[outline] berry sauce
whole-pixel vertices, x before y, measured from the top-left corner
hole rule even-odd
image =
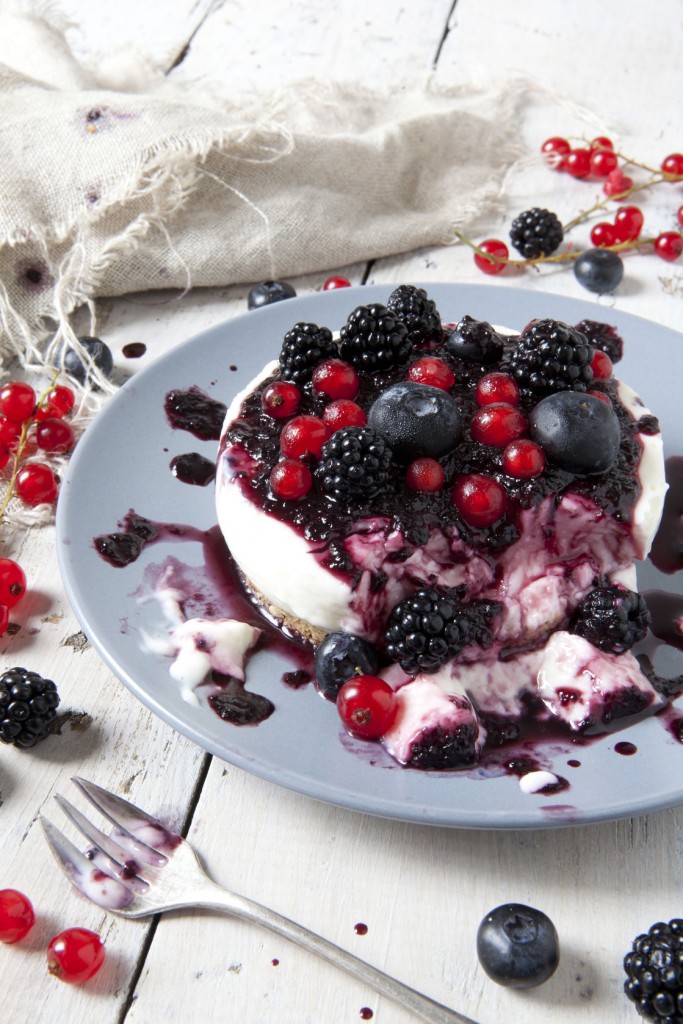
[[[370,1020],[374,1017],[374,1013],[372,1009],[368,1007],[362,1007],[359,1013],[360,1019],[365,1021]]]
[[[174,389],[167,394],[165,400],[165,412],[172,428],[188,431],[203,440],[218,440],[227,409],[224,404],[211,398],[197,387],[193,386],[185,390]]]
[[[147,351],[145,343],[139,342],[132,342],[123,346],[122,353],[125,358],[132,359],[137,359],[142,357]]]
[[[620,741],[615,744],[614,749],[616,753],[625,756],[632,756],[637,753],[637,746],[629,741]]]
[[[118,524],[119,531],[98,536],[93,539],[93,545],[101,557],[114,567],[124,567],[137,560],[145,546],[159,539],[197,539],[201,532],[190,526],[154,522],[138,514],[134,510],[130,510]]]
[[[184,483],[199,486],[206,486],[215,479],[215,463],[194,451],[176,456],[170,462],[171,473],[180,481]]]
[[[361,936],[366,935],[368,931],[368,927],[365,923],[359,922],[354,926],[354,930],[356,934]]]

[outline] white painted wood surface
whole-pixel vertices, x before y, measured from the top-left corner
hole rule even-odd
[[[184,913],[166,916],[157,924],[123,922],[76,897],[56,872],[35,820],[41,809],[52,815],[50,795],[70,791],[69,776],[82,773],[179,825],[191,818],[189,833],[215,879],[300,921],[435,998],[482,1022],[633,1021],[637,1014],[621,993],[621,960],[633,937],[656,920],[682,915],[683,809],[613,823],[559,831],[490,833],[446,830],[381,820],[307,800],[211,758],[151,715],[118,682],[83,640],[59,583],[51,529],[3,536],[3,552],[19,559],[30,575],[31,589],[13,617],[22,630],[0,641],[0,666],[24,663],[57,679],[69,715],[61,734],[30,753],[0,749],[0,887],[16,887],[31,895],[39,920],[26,942],[0,949],[3,1019],[14,1024],[55,1021],[142,1024],[165,1021],[236,1022],[243,1024],[351,1024],[367,1006],[380,1024],[415,1024],[410,1015],[285,941],[218,915]],[[550,174],[534,157],[545,136],[611,134],[622,151],[656,166],[667,153],[683,149],[680,102],[683,49],[680,0],[660,0],[624,7],[623,0],[519,0],[432,0],[428,2],[252,0],[90,3],[63,0],[58,5],[78,24],[69,35],[80,55],[115,76],[122,60],[101,60],[112,49],[157,71],[168,71],[193,37],[187,56],[169,73],[180,81],[218,80],[281,86],[301,75],[351,77],[387,84],[414,73],[433,74],[443,83],[505,78],[522,94],[518,130],[531,157],[509,177],[498,213],[472,229],[472,237],[505,236],[511,217],[532,205],[549,206],[564,220],[597,198],[599,187]],[[98,328],[128,373],[197,331],[244,311],[246,287],[227,287],[181,297],[150,293],[98,304]],[[509,899],[542,907],[556,922],[564,951],[556,977],[537,990],[516,994],[487,980],[476,960],[475,931],[484,912]],[[681,328],[683,265],[663,263],[651,254],[627,257],[627,280],[614,299],[594,301],[598,320],[610,305]],[[385,257],[370,266],[325,268],[360,282],[485,281],[464,246]],[[58,984],[45,970],[44,949],[52,933],[73,925],[92,927],[107,941],[107,965],[93,982],[80,988]],[[494,283],[588,298],[567,269],[499,275]],[[673,184],[644,198],[647,229],[672,230],[683,187]],[[143,340],[148,352],[136,365],[122,358],[122,346]],[[293,281],[300,295],[317,290],[328,273]],[[576,244],[586,245],[588,228],[575,232]],[[354,933],[356,922],[368,924],[366,936]]]

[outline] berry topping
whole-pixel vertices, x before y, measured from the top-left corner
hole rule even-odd
[[[339,359],[329,359],[316,366],[312,376],[313,387],[316,392],[326,396],[331,399],[354,399],[358,393],[360,384],[357,372],[351,364]]]
[[[659,922],[652,925],[646,934],[641,934],[633,941],[631,950],[624,958],[624,967],[627,977],[624,986],[625,995],[635,1004],[638,1014],[646,1020],[663,1024],[678,1024],[683,1018],[683,919],[673,919],[667,923]]]
[[[298,387],[293,383],[286,381],[275,381],[267,386],[264,390],[261,397],[261,404],[264,411],[270,416],[276,419],[285,419],[295,415],[298,411],[302,395]]]
[[[386,655],[410,675],[436,672],[446,662],[454,658],[469,644],[476,643],[483,647],[489,646],[493,638],[488,625],[500,606],[493,602],[479,601],[466,605],[433,589],[424,588],[398,603],[391,612],[385,635]]]
[[[412,491],[427,493],[436,493],[443,487],[445,476],[443,468],[439,462],[433,459],[425,457],[414,461],[408,466],[405,479],[406,485]]]
[[[614,327],[605,323],[588,319],[586,319],[575,325],[575,329],[585,336],[590,346],[594,349],[599,349],[607,354],[613,364],[621,360],[623,356],[623,340]]]
[[[477,320],[466,314],[461,320],[447,341],[447,349],[453,356],[482,365],[488,365],[499,361],[503,354],[504,345],[503,340],[488,322]]]
[[[251,310],[297,296],[293,286],[287,282],[267,280],[252,287],[249,292],[247,302],[249,311]]]
[[[270,487],[275,496],[284,500],[298,500],[306,496],[312,487],[312,475],[307,465],[297,459],[284,459],[275,465],[270,474]]]
[[[35,506],[45,503],[51,503],[56,500],[58,492],[58,479],[48,465],[41,463],[30,463],[22,468],[18,473],[15,484],[16,493],[25,504]]]
[[[31,901],[22,893],[13,889],[0,890],[0,941],[7,944],[12,944],[21,940],[29,933],[35,921],[35,916]]]
[[[367,417],[362,408],[353,401],[346,399],[340,399],[331,403],[325,408],[322,418],[330,434],[344,427],[353,426],[363,427],[367,425]]]
[[[526,259],[536,259],[540,256],[546,256],[551,254],[559,247],[563,240],[563,231],[562,224],[554,213],[544,209],[534,208],[520,214],[511,224],[510,237],[513,247]]]
[[[425,290],[411,285],[401,285],[393,291],[388,300],[387,307],[396,317],[406,325],[412,345],[421,345],[441,338],[442,333],[441,318],[434,301],[429,298]]]
[[[451,395],[441,389],[422,384],[407,381],[397,383],[381,393],[372,405],[368,414],[368,424],[383,437],[398,460],[406,462],[422,456],[438,457],[453,449],[461,434],[461,420],[457,403]]]
[[[422,734],[419,740],[412,743],[410,758],[408,762],[410,767],[428,770],[442,770],[464,768],[473,765],[477,759],[476,742],[478,731],[475,723],[467,723],[448,730],[440,725]],[[450,697],[451,702],[456,704],[456,697]]]
[[[351,633],[337,632],[328,634],[316,649],[314,661],[314,674],[319,689],[326,698],[335,701],[342,685],[354,676],[361,675],[375,675],[380,667],[376,648],[363,638]]]
[[[495,403],[482,407],[472,418],[470,429],[472,438],[478,442],[499,447],[503,447],[511,441],[521,436],[526,430],[527,425],[524,417],[520,411],[512,406],[502,403]]]
[[[355,676],[344,683],[339,691],[336,703],[340,718],[346,727],[352,734],[365,739],[378,739],[389,729],[393,722],[397,711],[397,703],[395,693],[389,684],[379,677],[372,675]]]
[[[326,425],[320,418],[309,415],[299,415],[290,420],[283,428],[280,437],[280,444],[283,455],[292,459],[304,458],[310,456],[319,458],[324,444],[328,436],[328,430]]]
[[[346,427],[336,432],[324,445],[317,473],[322,489],[329,497],[342,501],[366,500],[377,494],[388,483],[391,460],[391,450],[379,434],[368,427]]]
[[[551,977],[559,963],[559,939],[553,923],[543,912],[521,904],[506,904],[496,908],[486,915],[479,927],[477,934],[477,951],[480,962],[487,975],[498,984],[514,988],[529,988],[541,984]]]
[[[351,286],[351,281],[345,277],[341,276],[331,276],[325,280],[322,287],[324,291],[330,290],[334,290]]]
[[[105,959],[105,948],[99,936],[88,929],[78,927],[66,929],[50,941],[47,951],[48,972],[60,980],[72,984],[79,984],[92,978],[101,968]]]
[[[502,485],[492,477],[476,473],[463,476],[454,485],[452,493],[452,503],[465,521],[471,526],[482,528],[497,522],[504,515],[507,504],[507,495]]]
[[[608,380],[612,375],[612,362],[607,354],[600,350],[595,350],[591,364],[591,369],[595,380]]]
[[[582,474],[602,473],[613,465],[619,452],[621,436],[619,421],[611,406],[593,396],[572,391],[556,393],[545,398],[534,407],[529,416],[529,428],[532,439],[542,446],[548,458],[559,467],[573,473]]]
[[[408,380],[448,391],[452,388],[455,382],[455,376],[447,363],[436,357],[427,356],[417,360],[408,368],[406,376]]]
[[[481,406],[496,403],[505,403],[516,407],[519,402],[519,388],[513,379],[509,374],[498,372],[493,372],[480,378],[477,384],[475,396],[477,404]]]
[[[311,379],[313,369],[320,363],[336,354],[336,346],[332,339],[332,333],[328,328],[319,326],[313,323],[298,322],[285,334],[279,358],[282,378],[300,385]]]
[[[51,680],[42,678],[39,674],[16,666],[4,672],[0,678],[0,741],[24,748],[31,747],[49,735],[59,702],[59,697],[55,683]]]
[[[603,249],[596,248],[588,250],[580,255],[574,263],[574,273],[577,280],[583,287],[592,292],[599,294],[604,294],[614,291],[622,280],[624,269],[623,261],[618,253]]]
[[[45,451],[55,453],[65,453],[71,450],[75,442],[73,432],[69,424],[58,418],[52,417],[45,419],[38,423],[36,430],[36,440],[38,447]]]
[[[490,254],[493,258],[488,258],[479,252],[474,252],[474,261],[478,268],[484,273],[490,275],[496,275],[504,270],[509,256],[509,251],[505,243],[497,239],[487,239],[478,244],[477,248],[484,253]]]
[[[111,376],[113,369],[113,356],[109,347],[99,337],[78,337],[79,344],[85,352],[85,360],[75,348],[67,346],[62,349],[59,361],[66,373],[81,384],[91,383],[91,369],[90,362],[106,379]]]
[[[11,381],[2,386],[0,390],[0,411],[8,420],[18,423],[24,422],[32,417],[36,404],[36,397],[34,389],[29,385],[21,381]]]
[[[592,353],[584,336],[567,324],[549,319],[533,321],[523,332],[510,357],[510,371],[519,385],[536,392],[555,392],[564,390],[585,391],[592,381],[590,365]]]
[[[380,303],[374,303],[367,306],[359,306],[350,315],[340,332],[339,351],[342,357],[358,369],[368,372],[388,369],[406,362],[410,354],[412,346],[407,327],[393,312]]]
[[[545,455],[542,448],[532,440],[520,439],[512,442],[504,449],[502,459],[503,470],[509,476],[519,479],[528,479],[538,476],[543,472],[546,462]]]
[[[617,654],[622,654],[646,636],[650,621],[650,613],[644,600],[639,593],[617,586],[602,586],[590,591],[575,610],[571,622],[570,631],[584,638],[601,651]]]
[[[8,608],[13,607],[23,596],[26,590],[26,577],[20,565],[14,560],[0,557],[0,603]]]

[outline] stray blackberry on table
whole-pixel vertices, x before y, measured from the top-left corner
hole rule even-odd
[[[526,259],[536,259],[541,256],[548,256],[557,250],[563,240],[563,231],[562,224],[554,213],[545,209],[534,208],[521,213],[511,224],[510,237],[513,247]]]
[[[21,667],[14,667],[4,672],[0,678],[0,741],[22,748],[32,747],[50,734],[60,700],[55,683],[49,679],[45,679],[37,673]]]
[[[683,1024],[683,919],[673,919],[667,923],[659,922],[652,925],[647,933],[639,935],[633,942],[632,949],[624,958],[624,967],[627,977],[624,986],[625,995],[634,1003],[639,1015],[646,1020],[666,1024]]]

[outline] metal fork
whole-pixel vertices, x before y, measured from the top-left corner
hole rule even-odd
[[[473,1020],[434,1001],[282,915],[219,886],[206,875],[193,848],[181,836],[171,832],[158,820],[120,797],[83,778],[73,778],[82,793],[113,826],[111,834],[104,833],[62,796],[54,796],[66,816],[91,845],[86,853],[81,852],[45,817],[40,819],[50,848],[62,870],[79,891],[98,905],[123,917],[135,919],[185,907],[204,907],[225,912],[264,926],[345,970],[431,1024],[477,1024]]]

